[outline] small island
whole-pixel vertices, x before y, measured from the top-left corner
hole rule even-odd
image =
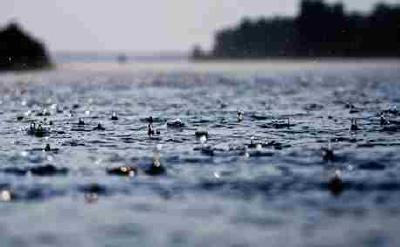
[[[400,57],[400,5],[377,4],[371,13],[346,12],[342,3],[327,4],[322,0],[301,0],[300,5],[300,11],[297,17],[288,17],[262,18],[258,20],[253,20],[246,18],[237,26],[221,30],[216,33],[213,47],[211,51],[203,51],[199,45],[194,46],[191,56],[193,60],[236,59],[256,59],[280,57],[287,58],[330,57]]]
[[[25,32],[22,29],[17,23],[12,23],[0,30],[0,71],[21,70],[29,70],[50,68],[52,65],[51,60],[43,44],[39,41],[33,38]]]

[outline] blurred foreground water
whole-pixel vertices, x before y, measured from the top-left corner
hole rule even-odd
[[[107,63],[67,63],[52,71],[0,75],[0,238],[3,246],[207,246],[399,246],[400,206],[400,61],[371,60],[349,61],[334,60],[321,62],[291,61],[212,63],[135,63],[122,65]],[[148,116],[154,117],[152,126],[161,134],[148,137]],[[165,169],[165,173],[153,173],[154,159]],[[31,121],[42,128],[42,132],[30,131]],[[356,119],[357,126],[351,130],[351,119]]]

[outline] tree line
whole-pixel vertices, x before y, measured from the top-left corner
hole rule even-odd
[[[200,46],[195,46],[192,52],[192,58],[252,58],[275,57],[393,57],[400,57],[400,5],[390,5],[382,3],[377,4],[370,13],[346,12],[342,3],[327,4],[322,0],[301,0],[300,5],[300,11],[297,17],[285,17],[263,18],[256,20],[244,18],[239,25],[221,30],[216,33],[212,52],[203,52]]]
[[[51,60],[48,54],[44,45],[39,41],[30,36],[28,33],[24,32],[18,24],[14,23],[10,23],[10,24],[0,30],[0,71],[7,70],[22,70],[33,69],[46,68],[51,66]]]

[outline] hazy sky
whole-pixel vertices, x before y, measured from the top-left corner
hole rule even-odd
[[[250,16],[254,17],[280,15],[293,15],[297,13],[298,0],[143,0],[0,0],[0,25],[12,20],[16,20],[23,24],[24,28],[43,40],[54,51],[99,51],[103,50],[120,51],[183,51],[188,49],[196,42],[207,48],[212,44],[213,32],[219,28],[237,23],[244,16]],[[376,0],[349,0],[343,1],[349,10],[370,10]],[[389,3],[398,3],[400,0],[385,0]]]

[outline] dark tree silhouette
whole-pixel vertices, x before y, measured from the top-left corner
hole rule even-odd
[[[50,59],[44,47],[44,45],[34,39],[22,31],[22,30],[16,23],[12,23],[0,31],[0,70],[12,70],[35,69],[47,67],[51,65]]]
[[[342,3],[327,4],[322,0],[301,0],[300,5],[300,13],[296,18],[278,17],[267,19],[263,18],[255,21],[246,18],[236,27],[221,30],[216,33],[213,49],[208,56],[197,52],[202,49],[197,47],[194,58],[252,58],[275,57],[366,57],[370,56],[395,57],[400,57],[400,5],[388,5],[381,3],[376,5],[372,13],[367,14],[351,13],[346,12]]]

